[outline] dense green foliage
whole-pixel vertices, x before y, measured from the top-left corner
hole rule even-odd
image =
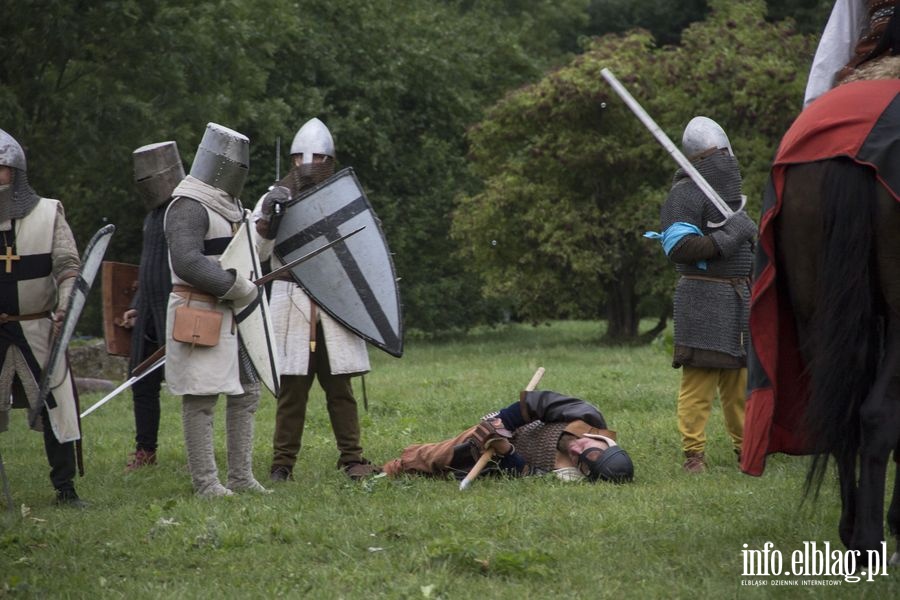
[[[659,44],[678,43],[682,30],[691,23],[705,19],[712,3],[705,0],[591,0],[589,11],[590,18],[589,33],[595,35],[618,32],[637,27],[649,30]],[[798,30],[802,32],[819,34],[824,27],[833,4],[834,0],[779,0],[767,2],[767,20],[779,21],[789,18],[794,21]]]
[[[32,181],[39,193],[62,199],[81,245],[105,221],[119,226],[108,255],[112,260],[137,261],[142,213],[131,183],[131,150],[148,142],[175,139],[188,166],[207,122],[220,122],[251,138],[251,176],[242,196],[250,206],[274,178],[274,145],[279,135],[287,146],[296,129],[311,116],[321,117],[334,132],[340,166],[354,166],[384,223],[401,278],[408,325],[435,330],[454,323],[465,326],[481,318],[475,282],[452,256],[447,217],[454,195],[472,183],[465,166],[465,128],[504,90],[533,78],[555,60],[586,20],[584,0],[518,2],[500,5],[492,2],[444,3],[303,0],[299,2],[217,0],[199,3],[180,0],[78,2],[45,0],[11,3],[3,9],[4,59],[0,65],[2,127],[26,144]]]
[[[640,31],[597,38],[570,64],[504,98],[470,134],[473,169],[487,182],[481,192],[462,198],[454,219],[454,232],[469,263],[484,276],[485,294],[510,301],[519,315],[535,321],[562,316],[598,316],[605,305],[612,337],[635,337],[642,299],[646,310],[663,311],[671,286],[671,272],[657,244],[640,237],[645,230],[658,228],[659,202],[664,198],[676,164],[602,79],[601,68],[610,68],[673,140],[680,141],[683,126],[693,115],[706,114],[725,127],[741,165],[750,214],[757,214],[770,159],[780,138],[800,107],[812,39],[795,33],[791,22],[766,23],[764,1],[734,2],[715,0],[708,20],[695,23],[683,32],[681,45],[658,47],[648,33]]]
[[[632,0],[592,0],[590,8],[590,32],[595,35],[620,32],[637,27],[649,30],[660,44],[677,43],[682,30],[692,22],[703,20],[709,11],[707,0],[648,0],[636,2]]]
[[[597,54],[616,52],[618,41],[588,41],[590,35],[644,26],[661,42],[680,40],[681,27],[708,14],[707,3],[690,0],[669,3],[656,0],[446,0],[438,1],[216,0],[24,0],[3,3],[1,39],[5,54],[0,66],[0,126],[22,141],[28,153],[31,179],[37,192],[63,201],[81,247],[98,227],[110,221],[119,227],[107,257],[125,262],[137,262],[143,213],[131,181],[131,150],[146,143],[175,139],[188,166],[207,122],[215,121],[247,134],[251,140],[251,174],[243,196],[252,205],[274,178],[276,137],[286,148],[298,127],[311,116],[320,116],[334,132],[340,166],[354,166],[383,222],[400,278],[407,328],[433,332],[493,320],[509,302],[482,295],[483,266],[459,255],[459,239],[450,236],[450,221],[459,195],[475,196],[495,159],[484,160],[486,149],[475,149],[474,174],[468,163],[467,129],[508,91],[533,81],[586,46],[587,53],[548,81],[595,62]],[[788,48],[742,48],[740,60],[726,59],[729,66],[774,65],[780,74],[794,68],[796,79],[783,86],[780,76],[764,82],[766,90],[787,97],[795,93],[812,51],[790,39]],[[691,52],[729,47],[721,39],[704,44],[695,40],[677,52],[653,49],[649,38],[617,58],[623,73],[659,72],[669,53],[680,58],[679,79],[668,78],[672,88],[694,79]],[[563,299],[547,305],[554,315],[593,313],[607,300],[577,270],[565,283],[580,289],[578,307]],[[557,113],[586,119],[567,125],[585,132],[598,124],[599,114],[593,105],[566,106],[570,99],[579,103],[579,93],[554,98]],[[825,15],[813,13],[813,2],[770,3],[785,17],[795,4],[809,31],[820,28]],[[735,144],[765,162],[779,133],[772,128],[764,145],[739,139]],[[770,40],[774,30],[787,36],[787,25],[753,30],[728,32],[726,39]],[[98,302],[95,296],[81,325],[85,332],[98,333]],[[741,83],[733,73],[717,82],[708,82],[707,97],[721,86]],[[588,70],[596,100],[607,95],[600,80]],[[589,180],[572,182],[570,193],[593,189]],[[640,152],[664,166],[664,161],[644,147]],[[506,147],[521,138],[511,129]],[[505,100],[493,114],[515,105]],[[693,107],[683,103],[672,106],[679,112]],[[646,178],[651,188],[659,187],[659,179]],[[762,91],[752,91],[757,100],[767,99]],[[630,214],[638,230],[644,221]],[[644,135],[628,122],[630,134]],[[589,212],[579,222],[593,223]],[[575,159],[587,165],[591,155]]]
[[[769,5],[768,16],[769,20],[779,20],[790,18],[794,20],[799,31],[818,35],[822,32],[830,14],[832,8],[835,4],[834,0],[781,0],[766,3]]]
[[[17,512],[6,516],[0,495],[0,598],[129,599],[189,598],[432,599],[712,599],[765,597],[766,592],[780,598],[898,598],[900,575],[896,569],[872,582],[844,583],[840,577],[742,577],[744,545],[755,550],[770,542],[788,558],[808,540],[839,550],[837,481],[827,482],[817,503],[800,504],[807,459],[780,455],[770,457],[763,478],[739,474],[718,407],[708,424],[710,472],[697,477],[683,474],[674,406],[680,372],[669,367],[668,354],[653,347],[604,347],[597,344],[601,323],[571,322],[536,328],[518,325],[433,344],[411,339],[402,362],[378,353],[366,381],[371,409],[362,415],[364,449],[371,460],[385,463],[409,444],[448,438],[474,423],[482,414],[513,402],[538,365],[547,368],[540,387],[585,397],[598,406],[635,462],[636,482],[626,485],[563,483],[547,477],[512,480],[480,478],[463,494],[454,481],[410,477],[352,485],[334,466],[337,454],[320,388],[314,387],[295,481],[276,486],[273,494],[206,501],[192,497],[183,447],[179,399],[164,394],[158,466],[129,474],[122,471],[133,444],[133,416],[127,393],[84,419],[86,476],[77,481],[79,492],[92,506],[84,512],[54,509],[40,434],[26,430],[24,411],[15,411],[11,431],[0,435],[0,443]],[[275,401],[266,395],[257,416],[254,465],[257,476],[264,475],[270,459]],[[774,580],[824,580],[839,584],[823,594],[822,586],[772,590]],[[224,468],[224,398],[216,409],[216,447],[220,468]],[[742,587],[745,578],[767,582],[765,591]],[[890,492],[895,469],[891,469],[886,491]]]

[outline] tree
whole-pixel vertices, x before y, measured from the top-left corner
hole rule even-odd
[[[288,101],[292,111],[282,124],[282,135],[291,135],[311,115],[322,118],[334,134],[339,167],[352,165],[383,223],[400,277],[406,326],[430,332],[471,325],[489,319],[490,306],[481,300],[479,283],[455,255],[455,247],[449,236],[449,217],[456,194],[475,185],[465,163],[467,126],[481,117],[482,110],[508,89],[538,76],[543,67],[564,57],[562,38],[584,21],[584,0],[549,3],[539,0],[518,3],[474,2],[423,3],[407,0],[391,2],[306,0],[283,27],[291,30],[292,43],[279,47],[275,55],[276,69],[270,73],[266,95]]]
[[[453,235],[462,247],[463,258],[485,279],[484,294],[509,302],[517,313],[533,321],[568,316],[598,317],[605,306],[610,338],[635,339],[642,300],[660,306],[669,297],[673,275],[657,246],[640,237],[645,230],[657,228],[659,203],[665,196],[675,164],[604,82],[599,71],[608,66],[675,141],[686,123],[693,115],[704,114],[716,119],[728,132],[743,169],[746,193],[752,198],[751,211],[758,207],[770,159],[781,136],[800,107],[812,39],[795,33],[792,22],[765,23],[765,2],[713,0],[710,18],[683,31],[681,46],[656,46],[646,30],[597,38],[568,65],[502,99],[470,133],[472,170],[483,179],[483,190],[462,197],[454,214]]]
[[[602,35],[610,33],[619,33],[636,28],[648,29],[660,44],[678,43],[682,30],[690,24],[704,19],[709,11],[708,2],[703,0],[592,0],[589,11],[590,17],[589,33],[593,35]]]
[[[54,1],[10,3],[4,9],[5,56],[0,66],[0,79],[5,83],[0,98],[0,114],[12,116],[1,125],[26,145],[30,179],[38,193],[61,199],[77,240],[82,248],[93,232],[108,221],[117,225],[107,257],[135,263],[140,251],[141,225],[144,213],[133,187],[131,151],[142,144],[172,139],[177,140],[182,157],[189,165],[207,121],[217,121],[257,138],[257,132],[271,132],[287,111],[283,101],[265,96],[266,73],[274,67],[271,56],[285,12],[276,0],[255,2],[252,10],[237,0],[197,3],[177,0],[97,2]],[[81,331],[99,333],[99,297],[95,293],[82,321]]]
[[[107,256],[115,260],[137,262],[143,213],[131,180],[131,151],[145,143],[174,139],[189,166],[207,121],[217,122],[247,134],[251,141],[251,171],[243,197],[251,207],[274,179],[274,139],[289,139],[304,120],[319,115],[334,132],[341,164],[354,166],[384,222],[401,277],[408,325],[429,330],[479,321],[485,312],[478,296],[478,284],[455,257],[447,232],[454,195],[474,183],[465,166],[465,129],[505,90],[537,76],[546,65],[561,59],[574,31],[583,25],[586,0],[532,1],[520,3],[341,0],[261,0],[251,3],[234,0],[106,0],[102,2],[47,0],[3,5],[4,60],[0,64],[0,125],[26,144],[32,181],[39,193],[62,199],[80,245],[106,221],[118,225]],[[82,330],[99,333],[99,307],[95,293]]]
[[[679,43],[682,30],[692,23],[706,19],[710,8],[707,0],[591,0],[589,8],[590,21],[586,32],[591,35],[603,35],[609,33],[619,33],[636,28],[648,29],[660,45]],[[767,6],[766,20],[774,22],[791,18],[800,33],[821,34],[835,0],[779,0],[766,2]]]
[[[771,21],[783,20],[789,18],[793,19],[799,32],[811,34],[820,35],[824,28],[832,8],[835,3],[834,0],[780,0],[776,2],[767,2],[768,6],[767,19]]]

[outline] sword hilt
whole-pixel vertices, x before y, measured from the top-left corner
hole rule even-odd
[[[275,201],[272,206],[272,213],[269,218],[268,230],[269,234],[272,238],[276,235],[285,212],[283,202]]]

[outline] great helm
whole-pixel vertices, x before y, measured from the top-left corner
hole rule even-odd
[[[143,200],[148,210],[154,209],[167,201],[171,196],[174,189],[184,178],[185,174],[176,142],[172,141],[166,141],[143,146],[133,151],[134,173],[134,180],[139,194]]]
[[[21,146],[16,139],[4,130],[0,129],[0,166],[6,166],[26,173],[26,159],[25,154]]]
[[[249,172],[249,139],[241,133],[215,123],[208,123],[191,168],[190,175],[235,197],[239,197]]]
[[[335,152],[333,138],[327,126],[317,118],[312,118],[303,125],[297,132],[292,142],[290,151],[291,155],[302,154],[302,164],[312,163],[314,154],[320,154],[335,158]]]
[[[729,155],[734,156],[729,140],[724,130],[713,120],[703,115],[692,118],[685,128],[682,140],[682,150],[688,159],[692,159],[705,152],[712,149],[726,149]]]

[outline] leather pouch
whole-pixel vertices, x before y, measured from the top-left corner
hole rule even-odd
[[[201,347],[212,347],[218,345],[223,313],[218,311],[194,307],[190,306],[190,296],[187,304],[176,308],[174,313],[173,340]]]

